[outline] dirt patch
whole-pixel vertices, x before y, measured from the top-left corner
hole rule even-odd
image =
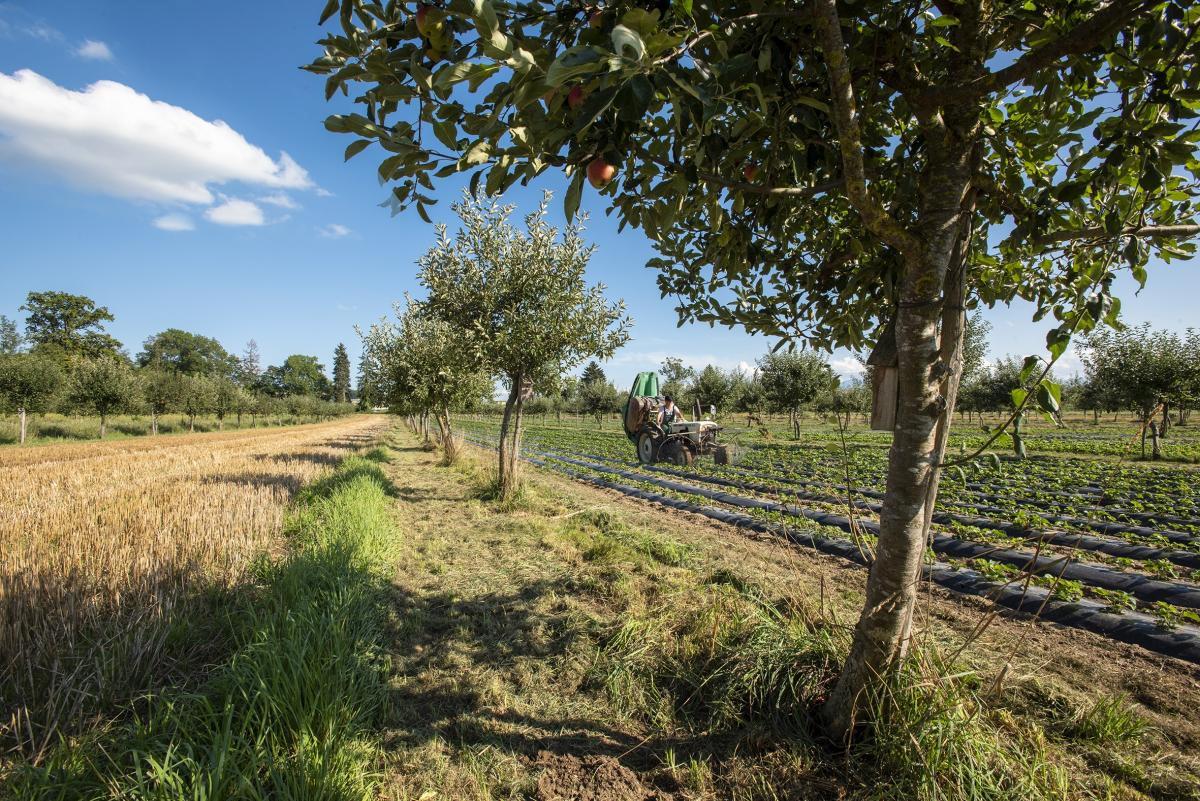
[[[536,798],[540,801],[669,801],[673,796],[646,785],[636,773],[612,757],[598,756],[579,756],[571,754],[555,754],[544,751],[539,754],[536,766],[541,772],[537,783]]]

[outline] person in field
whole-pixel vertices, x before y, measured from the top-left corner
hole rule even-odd
[[[682,413],[675,404],[672,395],[664,395],[664,405],[659,409],[658,418],[658,422],[660,426],[665,426],[674,422],[687,422]]]

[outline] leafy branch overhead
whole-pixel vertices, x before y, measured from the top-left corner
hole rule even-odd
[[[1194,253],[1197,173],[1195,116],[1200,93],[1195,54],[1198,11],[1181,2],[968,5],[868,2],[839,8],[833,25],[818,25],[825,3],[677,2],[650,10],[629,4],[453,1],[443,7],[332,0],[322,16],[340,23],[321,43],[326,52],[306,68],[327,76],[326,93],[350,93],[359,111],[328,117],[328,129],[353,135],[347,158],[376,143],[382,150],[378,177],[391,185],[394,211],[414,205],[424,217],[437,179],[468,173],[471,188],[496,193],[555,169],[570,176],[565,211],[573,215],[589,177],[622,223],[645,229],[662,255],[653,261],[663,294],[679,298],[682,318],[734,324],[777,337],[806,337],[818,345],[863,347],[898,299],[902,256],[892,244],[924,242],[914,224],[931,189],[923,177],[953,122],[979,139],[968,170],[976,228],[969,285],[973,302],[992,304],[1023,297],[1059,322],[1048,346],[1060,353],[1070,333],[1116,317],[1120,307],[1110,292],[1112,272],[1123,265],[1141,282],[1151,256],[1173,260]],[[902,236],[878,223],[887,217],[905,231]]]

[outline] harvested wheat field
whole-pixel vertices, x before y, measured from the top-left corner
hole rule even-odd
[[[219,618],[222,598],[252,583],[254,562],[279,548],[285,505],[300,487],[322,476],[349,454],[379,438],[388,425],[382,416],[357,417],[295,428],[0,450],[0,686],[3,690],[0,732],[6,752],[34,761],[58,738],[95,727],[113,707],[159,685],[184,681],[220,656]]]

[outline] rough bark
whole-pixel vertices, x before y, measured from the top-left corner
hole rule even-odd
[[[155,410],[151,410],[151,434],[156,436],[158,433],[158,414]]]
[[[502,493],[509,480],[508,475],[508,469],[509,460],[508,455],[510,447],[509,436],[513,412],[519,392],[521,378],[519,375],[512,377],[512,387],[506,402],[500,428],[498,451],[498,486]]]
[[[928,511],[936,500],[937,472],[961,367],[954,363],[962,357],[958,317],[944,318],[944,312],[959,313],[946,279],[966,255],[964,213],[970,207],[969,190],[978,155],[979,109],[973,102],[934,110],[921,103],[915,107],[928,152],[918,185],[920,201],[915,222],[903,227],[872,195],[866,183],[855,97],[835,0],[815,0],[814,23],[829,70],[833,114],[849,199],[866,227],[897,251],[904,265],[895,317],[895,332],[898,357],[898,409],[886,480],[876,555],[868,577],[865,602],[847,660],[823,712],[831,736],[846,742],[852,735],[858,706],[877,691],[906,654],[930,519]],[[969,80],[983,69],[977,6],[964,2],[954,33],[960,58],[955,67],[961,80]],[[939,322],[943,323],[946,337],[939,337]]]
[[[18,409],[19,423],[19,444],[24,445],[26,441],[27,427],[27,415],[26,410],[23,406]]]

